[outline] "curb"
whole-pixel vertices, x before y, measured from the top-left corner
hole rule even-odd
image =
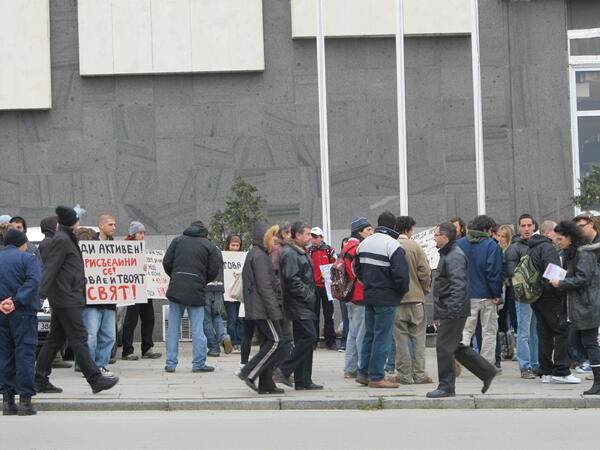
[[[39,411],[228,411],[255,410],[367,410],[434,409],[440,410],[493,409],[600,409],[600,397],[522,397],[498,396],[459,396],[445,399],[432,399],[412,397],[374,397],[368,398],[322,399],[272,398],[236,399],[125,400],[39,400],[34,403]]]

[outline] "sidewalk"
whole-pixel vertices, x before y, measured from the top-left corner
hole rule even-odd
[[[164,373],[164,344],[156,344],[155,350],[163,353],[163,358],[155,360],[119,361],[109,367],[120,379],[120,383],[111,390],[94,395],[80,373],[76,373],[71,369],[55,369],[50,380],[65,391],[61,394],[39,394],[35,399],[36,406],[42,411],[59,410],[217,410],[342,409],[370,409],[387,408],[394,409],[557,408],[600,408],[600,396],[583,396],[582,392],[593,382],[584,380],[578,385],[542,384],[540,379],[528,380],[521,379],[516,362],[502,362],[503,374],[496,377],[487,395],[480,394],[481,382],[465,369],[456,382],[457,397],[446,399],[426,399],[424,393],[435,388],[437,384],[423,385],[402,385],[396,389],[376,389],[360,386],[352,379],[343,379],[343,353],[320,349],[315,353],[313,375],[314,382],[325,385],[322,391],[296,391],[285,386],[285,395],[259,395],[249,389],[233,373],[239,366],[239,353],[208,359],[207,364],[216,366],[215,372],[204,374],[191,373],[191,343],[181,343],[179,363],[176,373]],[[427,365],[430,376],[437,381],[435,350],[427,348]],[[583,379],[583,375],[575,374]]]

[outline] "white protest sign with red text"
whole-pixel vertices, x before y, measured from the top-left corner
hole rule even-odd
[[[147,296],[150,299],[167,299],[166,294],[170,279],[164,270],[163,261],[165,250],[160,250],[146,249],[146,266],[147,284],[146,282]]]

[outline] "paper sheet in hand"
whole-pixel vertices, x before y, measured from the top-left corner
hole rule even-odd
[[[331,268],[334,264],[329,264],[325,265],[321,265],[320,267],[324,280],[324,282],[328,298],[329,301],[333,301],[334,299],[332,295],[331,288],[331,282],[332,284],[331,275]]]
[[[567,271],[560,267],[554,264],[550,263],[547,267],[542,277],[549,280],[556,280],[563,281],[566,277]]]

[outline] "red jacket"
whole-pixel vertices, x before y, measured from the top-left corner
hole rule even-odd
[[[319,287],[324,287],[324,283],[322,279],[320,266],[324,265],[331,264],[335,261],[337,257],[334,249],[323,242],[320,246],[311,246],[308,250],[308,254],[311,258],[313,263],[313,270],[315,282],[315,285]]]
[[[348,254],[351,258],[345,258],[344,261],[346,269],[349,279],[355,282],[354,287],[353,293],[351,301],[353,303],[358,302],[362,302],[364,299],[364,286],[357,280],[352,268],[352,266],[358,247],[360,243],[357,239],[352,238],[346,245],[342,250],[342,254]]]

